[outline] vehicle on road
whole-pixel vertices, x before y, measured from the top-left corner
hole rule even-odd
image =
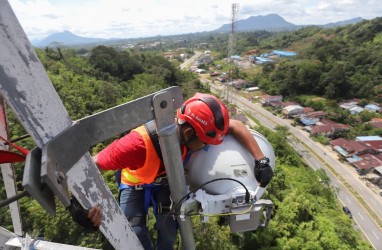
[[[343,206],[343,210],[345,214],[346,213],[350,218],[352,218],[352,214],[349,208],[345,206]]]

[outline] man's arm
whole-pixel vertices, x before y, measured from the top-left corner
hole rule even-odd
[[[256,160],[263,159],[261,158],[265,157],[259,146],[257,142],[254,138],[253,136],[247,128],[241,121],[237,120],[230,119],[229,124],[229,128],[228,133],[233,135],[237,141],[247,149]]]
[[[242,145],[247,148],[247,149],[255,159],[254,166],[254,171],[255,177],[261,187],[265,188],[271,180],[273,176],[273,171],[269,163],[269,158],[264,158],[265,156],[261,150],[257,142],[253,136],[247,128],[241,121],[230,119],[230,121],[228,133],[233,135],[235,138]]]
[[[114,170],[123,169],[127,167],[132,170],[135,170],[144,165],[145,160],[146,150],[145,145],[143,139],[141,135],[133,131],[114,141],[101,151],[93,157],[94,162],[96,163],[99,169],[104,170]]]

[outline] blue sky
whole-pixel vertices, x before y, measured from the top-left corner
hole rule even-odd
[[[231,3],[239,3],[238,19],[245,19],[251,16],[264,15],[275,13],[283,17],[286,21],[296,24],[323,24],[361,17],[367,19],[371,19],[382,15],[382,7],[381,0],[264,0],[260,1],[248,0],[229,1],[225,0],[193,0],[189,1],[179,0],[50,0],[8,0],[30,40],[42,39],[51,34],[68,30],[79,36],[105,38],[128,38],[149,37],[159,35],[170,35],[214,30],[231,21]]]

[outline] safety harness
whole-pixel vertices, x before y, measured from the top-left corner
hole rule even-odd
[[[11,142],[0,136],[0,140],[4,141],[5,143],[11,146],[16,149],[19,153],[14,152],[7,150],[0,150],[0,164],[6,163],[10,163],[23,162],[25,161],[26,156],[29,152],[29,150],[15,144]]]
[[[129,185],[121,183],[121,169],[115,172],[116,179],[120,189],[119,193],[119,197],[122,189],[126,189],[144,190],[145,193],[144,198],[144,205],[145,213],[147,213],[149,208],[150,204],[152,204],[154,213],[157,214],[160,209],[161,211],[163,207],[160,203],[158,207],[158,205],[154,198],[154,193],[159,190],[162,185],[167,184],[167,178],[165,174],[156,178],[154,182],[149,184],[135,185]],[[156,125],[154,120],[144,124],[144,126],[146,129],[157,154],[162,161],[163,159],[162,152],[161,152],[159,140],[159,136],[156,130]]]
[[[144,190],[145,193],[144,198],[144,209],[146,214],[148,210],[151,203],[152,205],[155,216],[158,212],[161,213],[171,209],[170,207],[166,207],[161,204],[158,204],[154,198],[154,194],[160,189],[162,185],[168,184],[167,178],[165,172],[163,175],[157,176],[153,183],[148,184],[136,185],[129,185],[121,183],[121,169],[115,172],[116,179],[120,189],[119,193],[119,197],[122,189],[127,189]],[[162,151],[160,147],[159,136],[156,130],[156,125],[154,120],[144,124],[144,125],[149,135],[151,141],[159,158],[163,161]],[[183,163],[185,164],[191,156],[192,151],[188,151],[187,155],[184,158]],[[204,150],[208,150],[207,146]]]

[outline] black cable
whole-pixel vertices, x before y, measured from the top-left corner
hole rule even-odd
[[[225,180],[229,180],[237,182],[241,185],[243,186],[243,187],[246,191],[245,198],[245,202],[249,204],[250,194],[246,186],[241,182],[235,179],[231,178],[217,178],[204,183],[199,186],[193,190],[188,193],[179,200],[170,210],[166,216],[164,221],[166,221],[167,217],[187,198],[188,198],[190,194],[194,193],[201,188],[206,185],[213,182],[218,181]]]
[[[29,196],[29,193],[26,191],[24,191],[16,195],[1,201],[0,202],[0,207],[2,207],[8,205],[13,202],[22,198],[26,196]]]
[[[14,143],[27,138],[31,136],[29,134],[25,134],[27,135],[24,135],[20,137],[10,140],[7,140],[11,143]],[[8,145],[9,144],[8,142],[4,142],[4,145]]]

